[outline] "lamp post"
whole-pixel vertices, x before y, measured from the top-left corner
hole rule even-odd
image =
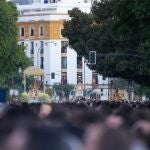
[[[22,77],[23,75],[22,79],[23,87],[23,91],[26,92],[26,78],[23,72],[22,73],[22,69],[23,68],[19,67],[18,71],[19,75],[20,73]]]
[[[61,99],[62,101],[64,97],[63,86],[63,79],[61,74]]]
[[[64,96],[64,89],[63,87],[64,83],[63,85],[64,80],[62,74],[62,63],[61,65],[61,72],[60,70],[61,78],[61,102],[63,100]]]
[[[11,77],[11,88],[9,92],[9,93],[11,96],[11,101],[13,101],[15,95],[14,82],[14,76],[12,72]]]
[[[85,65],[87,62],[85,58],[84,57],[84,83],[83,96],[86,96],[85,93],[86,95],[85,91],[86,87],[86,83],[85,82],[86,82],[86,78],[85,74],[86,70],[85,69],[86,65]]]
[[[37,51],[37,67],[39,67],[39,54],[41,49],[43,48],[44,50],[44,47],[43,46],[48,44],[51,43],[52,43],[56,45],[56,43],[52,41],[48,41],[50,42],[46,42],[41,45]]]
[[[63,89],[64,91],[63,85],[63,81],[62,72],[62,67],[61,65],[61,70],[59,71],[55,71],[57,72],[59,72],[54,74],[60,76],[60,81],[61,91],[60,95],[61,93],[61,100],[63,100],[64,94]]]
[[[41,49],[43,48],[44,50],[44,45],[46,45],[50,43],[54,43],[52,44],[56,45],[56,43],[52,41],[48,41],[50,42],[45,42],[44,44],[44,41],[38,49],[37,52],[37,67],[41,67],[39,65],[39,54]],[[45,83],[43,83],[44,87],[43,86],[44,89],[44,93],[45,91]],[[45,75],[44,78],[43,80],[46,80],[45,79]],[[46,81],[44,81],[42,81],[44,82]]]

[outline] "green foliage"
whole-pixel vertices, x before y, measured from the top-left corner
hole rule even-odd
[[[64,22],[64,26],[66,30],[63,30],[62,33],[64,35],[67,37],[69,37],[69,44],[72,48],[76,50],[78,54],[82,55],[87,54],[85,53],[89,51],[89,48],[86,42],[90,37],[89,33],[90,33],[89,25],[91,25],[92,21],[92,17],[89,15],[82,12],[77,8],[76,8],[71,11],[69,11],[69,14],[71,18],[71,21],[66,21]]]
[[[55,91],[51,88],[46,88],[45,93],[49,95],[51,98],[53,96],[54,92]]]
[[[127,80],[133,80],[138,83],[149,86],[150,84],[150,47],[150,26],[149,22],[150,14],[150,0],[103,0],[99,1],[94,1],[90,14],[84,13],[77,8],[75,8],[71,11],[69,13],[71,20],[64,22],[64,29],[62,33],[64,37],[69,38],[69,44],[72,48],[76,50],[79,55],[84,56],[88,58],[89,51],[93,50],[97,51],[97,64],[93,66],[89,66],[90,68],[95,70],[104,76],[109,77],[119,77],[123,78]],[[107,54],[116,54],[114,55],[122,54],[126,54],[137,55],[142,56],[142,58],[138,58],[134,56],[130,57],[125,56],[108,56]],[[105,57],[99,54],[106,54]]]
[[[17,89],[20,91],[18,92],[23,92],[24,89],[23,84],[23,75],[22,71],[20,74],[17,70],[16,72],[10,74],[6,76],[0,76],[0,87],[4,88],[8,88],[8,89],[12,88]],[[30,87],[33,80],[33,77],[27,77],[26,80],[26,85],[28,91],[31,87]]]
[[[148,20],[146,19],[150,17],[150,1],[146,0],[141,0],[134,1],[126,0],[120,1],[122,0],[113,0],[114,4],[114,14],[115,18],[114,31],[117,35],[119,38],[123,37],[122,42],[122,46],[123,44],[125,45],[121,47],[122,52],[124,50],[125,52],[134,54],[141,55],[145,58],[144,59],[135,61],[131,60],[129,64],[131,69],[129,70],[133,71],[131,77],[138,83],[149,86],[150,84],[150,78],[149,80],[150,71],[149,67],[150,63],[149,57],[150,57],[149,53],[150,45],[150,41],[149,39],[150,35],[149,28],[150,30],[150,25]]]
[[[120,78],[113,78],[115,79],[111,79],[113,80],[112,87],[113,88],[125,89],[126,88],[127,90],[128,85],[128,81],[125,80]]]
[[[55,84],[54,83],[53,88],[57,95],[61,97],[62,95],[62,91],[64,93],[65,97],[69,97],[70,91],[74,89],[74,85],[70,84],[60,85],[62,84]],[[63,86],[63,87],[62,88],[62,86]]]
[[[25,92],[24,92],[20,94],[19,99],[20,102],[29,102],[30,98],[28,94]]]
[[[61,84],[54,84],[53,87],[54,90],[58,96],[61,96],[62,87]]]
[[[18,14],[16,7],[12,3],[1,0],[0,3],[0,66],[1,70],[0,75],[1,76],[7,75],[14,72],[18,70],[19,66],[20,67],[24,68],[25,66],[29,65],[29,60],[26,56],[24,51],[24,47],[20,45],[17,44],[18,36],[18,32],[16,24],[17,20]]]
[[[69,97],[70,91],[74,89],[74,85],[70,84],[65,84],[64,87],[64,92],[66,97]]]
[[[135,94],[141,96],[145,95],[145,96],[150,98],[150,88],[146,86],[137,85],[137,83],[134,87],[135,91]]]
[[[135,94],[139,96],[143,96],[150,97],[150,88],[146,86],[142,86],[138,84],[134,83],[133,82],[133,86]],[[129,82],[123,79],[119,78],[117,78],[113,79],[113,81],[112,88],[127,89],[128,91]]]
[[[44,93],[40,95],[39,94],[38,98],[40,102],[49,103],[51,103],[51,100],[49,95],[45,93]]]
[[[9,87],[11,86],[11,82],[10,82],[12,74],[13,74],[14,77],[18,77],[17,73],[20,66],[22,69],[22,70],[31,64],[31,60],[30,59],[26,57],[26,55],[24,51],[25,47],[22,46],[17,44],[18,40],[18,32],[16,24],[17,20],[18,14],[17,10],[14,4],[10,2],[7,2],[3,0],[1,0],[0,3],[0,69],[1,67],[0,76],[0,80],[1,78],[0,85],[2,87]]]

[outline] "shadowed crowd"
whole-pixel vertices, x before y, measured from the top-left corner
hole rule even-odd
[[[76,101],[78,102],[73,102],[53,103],[49,104],[43,103],[42,104],[38,103],[26,104],[28,103],[22,103],[0,104],[0,149],[3,150],[150,150],[150,102],[143,103],[133,102],[132,103],[126,102],[88,102]]]

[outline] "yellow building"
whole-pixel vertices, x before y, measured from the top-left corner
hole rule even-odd
[[[19,43],[24,45],[26,48],[26,54],[33,60],[33,65],[39,67],[43,69],[45,73],[45,84],[52,85],[55,83],[59,83],[66,84],[66,83],[75,84],[80,83],[80,82],[86,86],[100,84],[104,84],[108,85],[108,78],[105,79],[101,76],[97,74],[92,72],[86,65],[86,61],[81,57],[77,56],[76,52],[68,46],[68,40],[62,37],[61,32],[63,28],[63,20],[67,20],[70,19],[67,12],[74,7],[79,7],[82,11],[86,12],[90,12],[91,4],[90,2],[81,2],[79,3],[76,1],[66,3],[64,2],[43,4],[37,3],[30,5],[17,5],[18,9],[20,15],[19,16],[17,25],[19,30]],[[103,100],[108,100],[108,90],[105,88],[103,91],[101,96]]]

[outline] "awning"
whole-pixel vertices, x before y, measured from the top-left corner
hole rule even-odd
[[[43,76],[44,75],[44,71],[42,69],[35,66],[31,66],[27,68],[23,71],[23,72],[25,76]]]

